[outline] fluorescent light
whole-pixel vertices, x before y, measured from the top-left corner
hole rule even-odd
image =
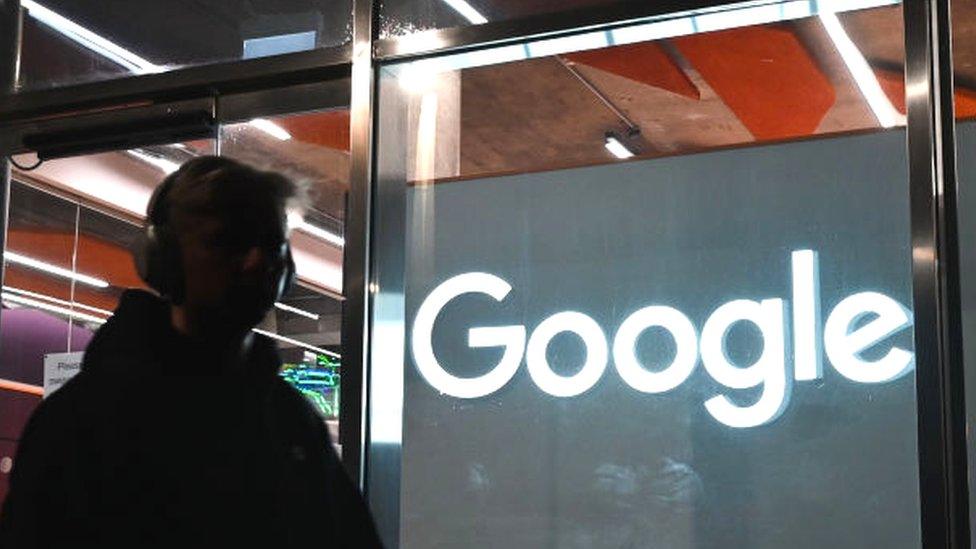
[[[319,239],[335,245],[339,247],[343,247],[345,242],[343,237],[318,226],[307,222],[298,212],[290,212],[288,215],[288,224],[291,229],[299,230]]]
[[[106,288],[110,284],[104,280],[83,274],[78,273],[32,258],[10,251],[6,251],[3,255],[4,260],[55,275],[70,279],[100,288]]]
[[[341,358],[341,355],[328,350],[310,345],[294,339],[283,336],[267,331],[255,328],[252,331],[259,334],[287,343],[303,348],[307,349],[320,354],[324,354],[336,358]]]
[[[488,22],[488,19],[479,12],[465,0],[442,0],[448,5],[460,14],[472,24],[483,24]]]
[[[612,135],[606,135],[605,148],[609,151],[616,157],[619,159],[627,159],[633,157],[634,153],[629,149],[616,137]]]
[[[133,73],[140,74],[158,73],[167,69],[153,63],[49,9],[32,0],[22,0],[21,5],[28,10],[29,16],[50,27],[67,38],[90,50],[103,56],[124,67]]]
[[[863,55],[843,28],[835,13],[831,12],[823,12],[818,14],[825,29],[849,70],[862,94],[872,110],[881,126],[887,128],[904,123],[904,116],[897,112],[882,89],[876,77]]]
[[[276,308],[286,311],[315,320],[319,320],[320,315],[298,308],[280,302],[276,302],[275,305]]]
[[[75,308],[79,308],[107,316],[111,316],[114,312],[107,310],[75,302],[71,302],[43,294],[33,292],[17,288],[7,286],[3,286],[2,291],[28,297],[48,301],[57,304]]]
[[[47,311],[67,316],[76,319],[101,324],[106,322],[106,319],[92,315],[72,310],[68,308],[52,304],[46,302],[9,293],[1,293],[2,300],[15,304]]]
[[[104,314],[110,317],[114,314],[107,310],[67,301],[45,295],[5,286],[1,295],[3,300],[15,304],[61,314],[72,318],[102,324],[108,319],[73,310],[69,307],[81,308]],[[341,359],[341,355],[328,350],[310,345],[297,340],[255,328],[254,332],[263,335],[322,354]],[[274,303],[277,308],[317,320],[320,319],[319,315],[281,303]]]
[[[272,121],[262,118],[257,118],[250,121],[250,125],[280,140],[285,141],[290,140],[292,137],[290,133]]]
[[[128,154],[144,162],[156,167],[168,175],[178,170],[180,166],[178,163],[168,159],[143,152],[137,149],[127,150]]]

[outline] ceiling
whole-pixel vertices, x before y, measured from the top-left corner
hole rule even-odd
[[[160,66],[184,66],[224,60],[238,59],[242,56],[244,39],[308,31],[316,31],[318,47],[336,46],[348,42],[351,35],[351,0],[174,0],[158,1],[136,0],[39,0],[40,4]],[[60,49],[52,56],[58,46],[47,29],[28,16],[25,21],[22,70],[30,88],[42,86],[61,80],[91,80],[84,70],[108,70],[112,65],[105,66],[88,53],[78,49],[70,59],[65,59]]]
[[[606,131],[625,133],[626,124],[572,72],[575,71],[641,130],[631,144],[644,156],[683,154],[716,148],[795,139],[824,134],[881,129],[878,120],[820,19],[816,17],[778,24],[748,27],[461,70],[460,84],[460,164],[454,172],[440,171],[437,178],[470,177],[601,163],[614,160],[602,147]],[[896,114],[905,115],[901,6],[892,6],[838,15],[843,27],[862,54]],[[966,82],[976,82],[976,47],[965,48],[966,32],[956,36],[959,55],[957,115],[968,118],[976,115],[976,101]],[[954,3],[956,17],[976,22],[976,0]],[[441,103],[449,92],[439,89]]]

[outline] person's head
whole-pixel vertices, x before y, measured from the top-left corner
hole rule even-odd
[[[287,240],[287,212],[301,206],[302,190],[295,182],[280,174],[256,169],[231,159],[208,156],[191,160],[165,179],[151,200],[148,214],[150,226],[140,271],[146,281],[171,302],[183,325],[179,327],[198,335],[230,336],[243,334],[259,322],[273,305],[294,269]]]

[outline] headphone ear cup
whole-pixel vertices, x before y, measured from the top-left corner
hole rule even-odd
[[[138,243],[134,256],[138,274],[147,284],[165,298],[176,304],[182,303],[183,298],[182,259],[175,237],[167,227],[156,225],[149,225]]]
[[[131,250],[135,269],[139,277],[151,287],[154,287],[150,280],[150,261],[149,257],[153,254],[152,250],[155,244],[150,233],[151,227],[149,227],[138,236],[132,246]]]

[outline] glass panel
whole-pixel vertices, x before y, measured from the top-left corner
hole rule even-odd
[[[386,66],[380,76],[372,364],[370,494],[388,544],[403,547],[920,547],[908,180],[905,137],[901,6],[846,2],[841,13],[807,1],[640,23],[627,28]]]
[[[3,311],[0,315],[0,441],[6,442],[10,453],[0,455],[0,460],[12,458],[21,430],[43,394],[43,367],[46,355],[68,352],[71,338],[82,341],[90,337],[86,326],[73,326],[71,316],[57,312],[70,310],[72,291],[72,279],[63,275],[72,273],[76,224],[78,212],[77,206],[21,184],[13,182],[11,189],[2,296]],[[9,469],[0,465],[0,497],[5,496],[6,480]]]
[[[268,169],[279,171],[308,185],[311,205],[302,216],[293,216],[291,242],[298,273],[298,282],[258,328],[277,339],[285,362],[281,375],[305,395],[326,420],[335,443],[338,439],[342,294],[342,268],[346,195],[349,187],[349,111],[340,109],[287,115],[222,126],[220,133],[220,154]]]
[[[961,301],[963,332],[963,355],[966,372],[965,389],[969,443],[970,499],[971,516],[976,518],[976,494],[972,480],[976,474],[976,453],[973,449],[973,427],[976,423],[976,364],[976,267],[976,163],[972,152],[976,146],[976,0],[953,0],[951,4],[955,93],[954,102],[956,120],[958,201],[959,213],[958,220],[959,232]]]
[[[77,372],[82,353],[95,331],[113,312],[124,289],[145,286],[136,274],[129,250],[140,232],[148,199],[163,177],[192,155],[212,153],[212,141],[203,140],[189,143],[88,155],[47,161],[32,171],[14,170],[9,211],[0,321],[0,503],[5,496],[7,477],[22,428],[41,398],[51,394]],[[31,154],[16,158],[24,166],[35,164]]]
[[[482,24],[491,21],[502,21],[518,19],[536,15],[556,13],[616,4],[620,0],[566,0],[557,3],[540,0],[381,0],[378,5],[380,22],[380,38],[392,38],[429,30]]]
[[[20,0],[25,11],[20,79],[20,90],[33,90],[171,70],[194,65],[253,58],[342,45],[349,42],[351,35],[351,0],[168,0],[164,2],[123,0]]]

